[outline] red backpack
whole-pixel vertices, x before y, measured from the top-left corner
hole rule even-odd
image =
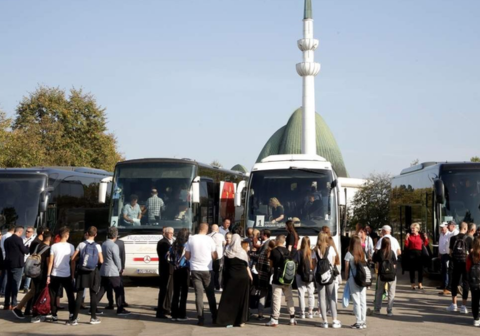
[[[46,315],[50,313],[51,309],[50,295],[49,290],[49,286],[47,285],[40,293],[39,297],[38,298],[33,307],[33,310],[34,314],[42,315]]]

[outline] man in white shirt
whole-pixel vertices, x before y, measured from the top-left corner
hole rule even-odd
[[[212,232],[208,235],[214,240],[216,246],[217,258],[213,263],[214,281],[214,285],[216,290],[222,291],[222,277],[221,277],[223,270],[223,254],[224,248],[226,243],[224,235],[219,233],[219,228],[217,224],[213,224],[211,227]]]
[[[6,257],[6,255],[4,244],[5,240],[13,235],[15,228],[15,224],[9,224],[8,227],[8,232],[4,235],[2,236],[1,241],[1,246],[3,257],[4,261]],[[2,272],[0,276],[0,295],[4,295],[6,286],[7,280],[6,272]]]
[[[62,227],[59,232],[61,239],[61,241],[51,246],[47,275],[47,284],[49,286],[52,305],[51,306],[52,320],[56,322],[58,321],[57,312],[58,308],[56,304],[61,286],[65,289],[68,299],[69,313],[73,315],[75,308],[75,302],[73,284],[74,275],[71,271],[70,259],[74,254],[75,250],[73,245],[68,242],[70,229],[67,227]]]
[[[205,289],[212,317],[212,323],[216,324],[217,311],[215,294],[214,290],[213,261],[217,258],[216,245],[212,238],[207,235],[208,231],[208,223],[201,223],[199,227],[199,233],[190,237],[188,242],[185,247],[185,258],[190,261],[191,278],[195,292],[196,300],[196,307],[198,319],[198,326],[204,326],[204,315],[203,292]]]
[[[32,226],[28,226],[30,227],[27,227],[25,232],[25,236],[23,240],[25,246],[30,249],[30,247],[35,238],[34,233],[34,229]],[[25,295],[29,291],[31,282],[31,278],[25,276],[24,283],[24,291]],[[28,257],[31,254],[25,254],[24,259],[26,261]]]
[[[229,228],[231,224],[230,220],[228,219],[224,219],[223,222],[222,226],[219,229],[219,233],[220,233],[224,236],[228,233],[230,232]]]
[[[401,249],[399,244],[396,238],[392,236],[391,235],[391,227],[388,225],[384,225],[382,228],[382,236],[383,237],[378,240],[375,248],[376,250],[380,250],[381,248],[381,242],[384,237],[388,237],[390,239],[391,245],[391,249],[394,253],[397,258],[401,255]]]
[[[447,222],[443,222],[440,226],[440,230],[439,245],[438,247],[439,251],[438,257],[440,258],[441,262],[441,270],[442,282],[443,280],[442,286],[437,287],[437,289],[442,289],[442,291],[438,294],[449,295],[452,293],[448,290],[449,278],[448,269],[450,260],[449,247],[450,237],[453,236],[453,232],[449,231]]]

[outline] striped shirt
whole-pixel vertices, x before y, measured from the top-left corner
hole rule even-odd
[[[154,195],[148,199],[146,203],[146,207],[148,210],[148,218],[151,219],[155,219],[155,217],[160,217],[161,213],[161,208],[165,206],[163,200],[156,195]]]

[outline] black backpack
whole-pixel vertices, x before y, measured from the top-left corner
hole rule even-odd
[[[394,263],[392,260],[392,253],[394,252],[390,252],[390,254],[387,259],[383,260],[380,264],[379,274],[381,281],[386,282],[390,282],[395,280],[396,276],[396,268]]]
[[[469,257],[471,258],[472,265],[468,274],[468,280],[470,287],[471,290],[475,290],[476,291],[480,290],[480,263],[474,264],[473,261],[473,257]]]
[[[304,259],[302,254],[300,252],[299,255],[299,265],[298,272],[301,278],[304,283],[310,283],[314,281],[314,273],[312,269],[311,268],[311,263],[307,260]]]
[[[354,276],[354,280],[357,285],[361,287],[367,287],[371,286],[372,282],[372,277],[370,269],[367,264],[357,263],[359,264],[355,264],[357,270],[355,275]]]
[[[321,259],[315,248],[315,252],[317,257],[317,266],[315,276],[315,281],[321,285],[327,285],[332,283],[335,277],[334,274],[333,267],[330,263],[328,259],[328,252],[330,248],[328,246],[325,255]]]
[[[466,234],[463,238],[459,239],[457,235],[452,251],[452,257],[455,262],[466,262],[467,253],[466,244],[467,235]]]

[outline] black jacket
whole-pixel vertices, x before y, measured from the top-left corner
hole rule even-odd
[[[169,265],[170,265],[166,258],[166,255],[169,250],[171,245],[167,238],[162,238],[157,244],[157,253],[159,260],[159,266],[160,274],[164,274],[169,273]]]
[[[4,245],[5,250],[6,254],[5,262],[5,266],[7,269],[20,268],[24,267],[24,256],[29,253],[29,249],[23,244],[23,239],[19,237],[15,234],[5,240]]]

